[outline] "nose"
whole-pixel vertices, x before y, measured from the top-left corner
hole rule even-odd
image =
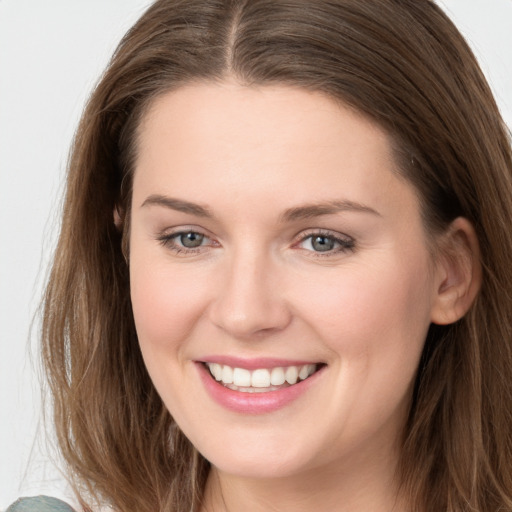
[[[210,319],[216,326],[235,338],[242,339],[248,339],[273,334],[282,330],[290,323],[292,316],[291,311],[283,290],[283,270],[278,263],[272,261],[271,255],[258,253],[254,250],[247,249],[234,254],[228,261],[224,262],[225,266],[219,276],[219,288],[216,293],[215,298],[210,305]]]

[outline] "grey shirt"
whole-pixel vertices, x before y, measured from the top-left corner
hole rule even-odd
[[[8,508],[6,512],[75,512],[71,507],[64,502],[55,498],[44,496],[37,496],[39,497],[21,498],[19,499]]]

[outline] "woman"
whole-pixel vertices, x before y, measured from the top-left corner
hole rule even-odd
[[[512,216],[511,149],[507,133],[486,82],[465,42],[440,9],[429,0],[250,1],[166,1],[157,1],[124,38],[82,117],[70,164],[62,230],[45,299],[43,334],[44,357],[55,402],[55,419],[61,448],[85,510],[104,502],[117,511],[333,510],[414,511],[512,510],[510,385],[511,298],[512,276],[508,259],[512,243],[508,230]]]

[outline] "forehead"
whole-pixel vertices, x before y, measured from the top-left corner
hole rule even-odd
[[[352,144],[370,144],[384,155],[388,156],[390,152],[390,141],[388,135],[375,123],[350,107],[321,93],[284,85],[253,87],[230,82],[190,84],[159,96],[151,104],[140,124],[138,132],[140,144],[149,144],[164,136],[168,140],[200,142],[203,147],[215,130],[215,138],[210,142],[216,146],[232,142],[244,142],[240,150],[268,143],[270,138],[274,138],[284,150],[288,144],[301,140],[311,146],[327,146],[345,141]]]
[[[149,108],[140,125],[138,135],[138,152],[135,169],[134,194],[168,193],[172,195],[193,193],[197,199],[208,199],[214,191],[233,197],[245,195],[276,201],[286,207],[293,203],[324,200],[334,195],[343,195],[354,201],[379,203],[398,184],[409,187],[399,179],[388,134],[376,124],[353,110],[319,93],[286,86],[249,87],[228,82],[219,84],[196,84],[186,86],[158,97]]]

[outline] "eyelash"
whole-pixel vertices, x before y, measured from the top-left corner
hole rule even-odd
[[[322,258],[335,256],[341,253],[352,252],[355,250],[355,240],[347,236],[342,237],[329,231],[318,229],[320,230],[312,230],[306,234],[302,233],[292,245],[294,247],[300,246],[310,239],[312,244],[314,238],[323,238],[331,241],[338,247],[321,252],[302,248],[302,249],[312,254],[313,257]],[[162,246],[170,250],[176,254],[191,255],[207,250],[211,249],[212,243],[198,246],[193,248],[188,248],[181,245],[177,245],[176,240],[185,235],[197,235],[204,237],[202,241],[208,241],[213,242],[213,246],[218,246],[218,243],[199,231],[189,229],[159,236],[157,239]]]

